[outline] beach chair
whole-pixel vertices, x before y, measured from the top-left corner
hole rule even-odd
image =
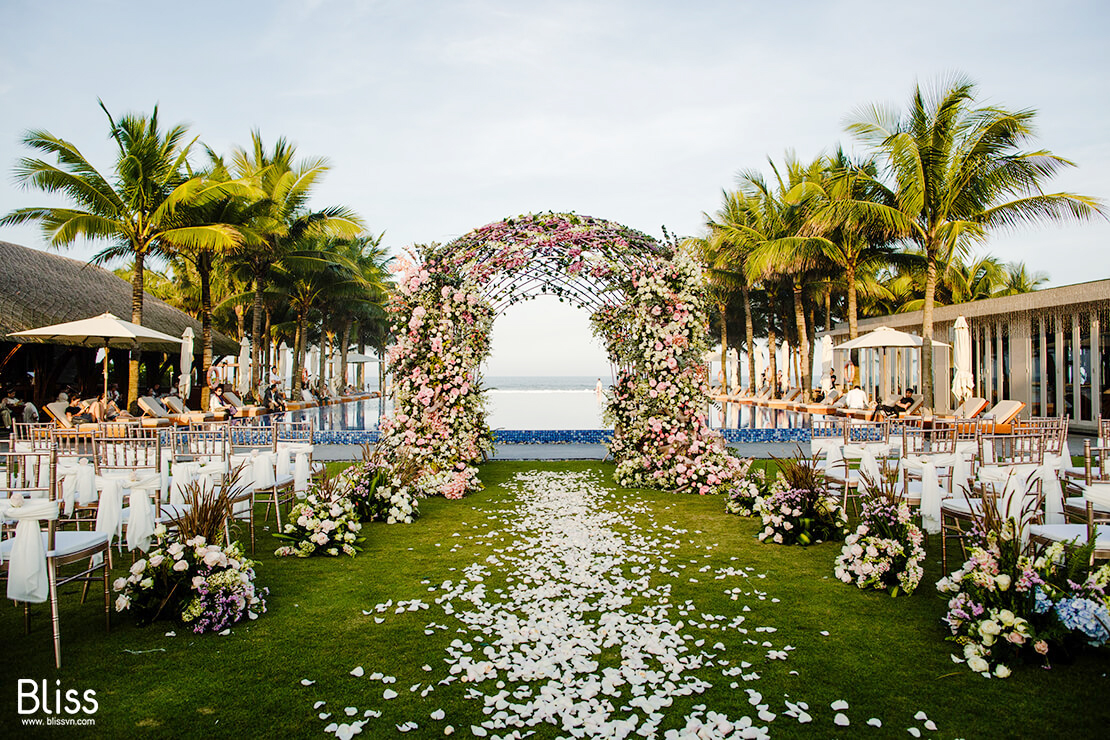
[[[988,407],[989,403],[985,398],[971,397],[966,399],[954,410],[952,414],[938,415],[938,418],[968,419],[977,417],[980,414]]]
[[[68,405],[65,401],[54,401],[44,406],[43,409],[55,424],[57,428],[69,430],[73,430],[80,434],[93,434],[97,429],[97,424],[94,422],[88,422],[80,423],[75,426],[66,416],[65,411]]]
[[[901,418],[910,417],[919,415],[924,401],[924,396],[921,394],[911,394],[912,401],[910,405],[906,410],[899,412],[898,416]]]
[[[170,395],[162,399],[169,412],[179,416],[187,416],[192,424],[193,421],[203,422],[216,420],[219,415],[217,412],[207,412],[195,411],[188,408],[180,397]]]
[[[138,398],[138,405],[144,413],[144,418],[158,419],[161,425],[168,426],[172,424],[186,426],[193,421],[204,421],[208,415],[204,412],[197,412],[186,414],[173,414],[156,398],[152,396]]]
[[[790,403],[802,396],[802,389],[795,387],[791,387],[786,390],[780,398],[776,399],[768,399],[765,405],[769,408],[776,409],[786,409]]]
[[[989,422],[995,433],[1002,434],[1012,431],[1012,423],[1024,408],[1026,404],[1020,401],[1006,399],[999,402],[988,411],[982,414],[983,420]]]
[[[229,391],[225,391],[224,395],[226,399],[236,406],[237,410],[235,416],[237,418],[245,418],[261,416],[266,413],[266,407],[259,405],[246,405],[236,393]]]
[[[314,408],[319,405],[311,392],[306,389],[301,389],[301,400],[291,401],[287,402],[286,407],[288,411],[305,410],[303,409]]]

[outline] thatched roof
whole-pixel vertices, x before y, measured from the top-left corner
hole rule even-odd
[[[6,334],[54,324],[88,318],[108,311],[129,321],[131,314],[131,284],[105,269],[79,260],[0,241],[0,341],[12,341]],[[186,327],[192,327],[196,336],[194,345],[197,355],[202,352],[200,321],[146,292],[143,307],[143,325],[169,335],[180,336]],[[213,348],[216,355],[238,352],[239,344],[222,333],[213,331]],[[164,351],[178,351],[177,346],[155,347]]]

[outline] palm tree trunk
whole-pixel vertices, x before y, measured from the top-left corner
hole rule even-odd
[[[344,320],[342,327],[341,337],[339,349],[340,353],[339,373],[338,374],[341,390],[347,386],[347,358],[351,327],[351,320]]]
[[[255,275],[254,282],[254,294],[251,339],[252,371],[252,388],[258,386],[260,350],[262,331],[262,324],[264,309],[261,277]]]
[[[857,294],[855,282],[856,274],[856,270],[854,265],[849,265],[845,271],[845,276],[847,280],[848,317],[849,325],[849,338],[854,339],[858,337],[858,314]]]
[[[745,306],[745,329],[747,350],[749,371],[749,387],[753,394],[756,388],[755,367],[754,326],[749,288],[745,283],[742,287],[742,293]]]
[[[831,283],[826,286],[826,289],[824,295],[825,321],[825,331],[831,331],[831,296],[832,288]]]
[[[261,346],[264,348],[263,355],[261,360],[260,377],[263,381],[267,378],[271,364],[271,344],[272,322],[272,308],[268,305],[264,305],[264,325],[263,332],[264,342]]]
[[[799,358],[809,358],[809,342],[806,325],[806,321],[803,303],[803,286],[795,282],[793,289],[795,320],[797,325]],[[801,387],[807,399],[811,389],[811,370],[805,363],[801,363],[800,374]]]
[[[303,318],[299,313],[296,318],[293,353],[292,374],[292,392],[297,395],[297,400],[299,400],[299,394],[302,388],[301,379],[301,369],[302,365],[301,348],[303,341]]]
[[[778,398],[777,369],[777,338],[773,322],[769,314],[768,319],[768,337],[769,359],[769,379],[771,390],[771,398]]]
[[[318,381],[321,391],[326,387],[326,365],[330,347],[329,348],[328,336],[321,326],[320,349],[318,367]]]
[[[210,390],[207,381],[207,374],[213,358],[212,337],[212,312],[210,283],[211,261],[211,255],[205,251],[197,256],[196,266],[200,278],[201,298],[202,344],[202,362],[199,377],[205,380],[201,384],[201,390],[200,409],[208,410]]]
[[[727,333],[727,318],[726,313],[727,307],[724,302],[718,302],[718,308],[721,319],[720,335],[721,334],[721,370],[722,380],[721,387],[723,395],[728,395],[727,350],[728,346]]]
[[[145,252],[137,246],[133,245],[134,259],[132,283],[132,323],[142,325],[144,286],[144,268]],[[140,354],[138,350],[132,350],[130,354],[127,405],[128,410],[138,400]]]
[[[937,271],[935,259],[929,256],[927,263],[927,267],[923,314],[922,334],[923,340],[921,351],[921,392],[924,398],[923,405],[924,409],[931,411],[934,407],[933,369],[933,346],[932,348],[934,302],[937,278]]]

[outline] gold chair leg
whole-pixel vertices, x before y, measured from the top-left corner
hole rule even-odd
[[[57,566],[54,558],[47,558],[49,586],[49,599],[50,603],[54,649],[56,663],[56,667],[60,670],[61,662],[60,623],[57,584]]]

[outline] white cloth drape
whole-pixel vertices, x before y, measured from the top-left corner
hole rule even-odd
[[[41,531],[40,521],[58,519],[59,509],[57,502],[44,499],[24,499],[17,495],[6,501],[0,509],[5,518],[17,521],[15,537],[9,557],[7,595],[9,599],[31,603],[42,603],[48,599],[49,587],[45,545]]]
[[[67,461],[63,463],[59,463],[58,472],[61,477],[61,490],[64,512],[67,516],[72,514],[75,504],[88,505],[97,501],[97,494],[95,469],[86,458],[81,458],[76,461]]]

